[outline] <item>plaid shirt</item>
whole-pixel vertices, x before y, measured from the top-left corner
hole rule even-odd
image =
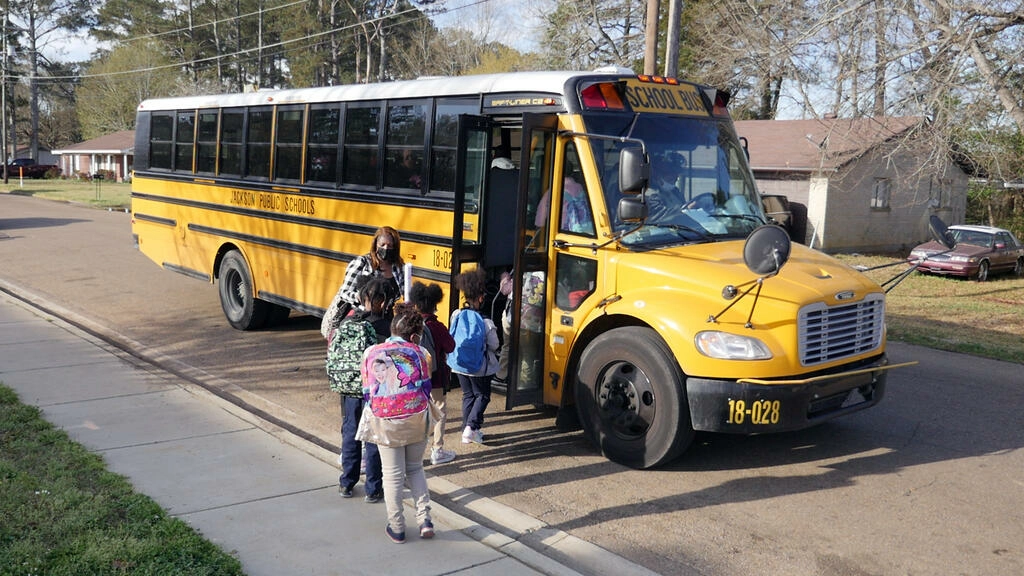
[[[369,276],[380,275],[380,272],[373,269],[371,255],[365,254],[354,259],[348,264],[343,282],[328,308],[322,320],[321,331],[324,338],[328,338],[330,330],[338,311],[338,307],[342,301],[346,302],[354,308],[360,305],[358,293],[356,289],[357,281],[360,276]],[[402,269],[396,265],[392,265],[392,273],[398,288],[398,297],[404,294],[404,278]]]

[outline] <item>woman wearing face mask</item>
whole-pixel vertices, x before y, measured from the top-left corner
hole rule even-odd
[[[403,260],[400,254],[400,238],[398,232],[391,227],[385,226],[378,229],[373,237],[370,252],[354,259],[348,264],[343,282],[323,317],[321,328],[322,335],[329,340],[333,331],[348,312],[360,305],[357,287],[359,276],[373,276],[388,279],[388,294],[389,298],[384,307],[384,313],[389,323],[392,317],[394,304],[404,292]]]

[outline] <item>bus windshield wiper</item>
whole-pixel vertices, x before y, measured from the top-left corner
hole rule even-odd
[[[678,232],[692,232],[702,238],[707,238],[707,232],[685,225],[672,223],[647,223],[648,227],[666,228]]]
[[[750,221],[755,222],[759,225],[767,223],[760,218],[754,215],[746,214],[738,214],[720,213],[718,214],[712,214],[713,217],[722,217],[734,219],[738,219]]]

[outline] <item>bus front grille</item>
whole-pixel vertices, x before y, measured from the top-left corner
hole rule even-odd
[[[884,329],[884,294],[871,294],[861,302],[830,307],[823,303],[817,303],[803,308],[799,315],[799,352],[802,365],[812,366],[858,355],[880,348]]]

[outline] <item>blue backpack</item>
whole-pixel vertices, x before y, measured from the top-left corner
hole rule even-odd
[[[465,308],[455,311],[452,317],[450,330],[455,342],[455,350],[447,356],[447,364],[454,372],[466,374],[475,374],[483,370],[486,360],[487,332],[487,326],[482,316],[475,310]]]

